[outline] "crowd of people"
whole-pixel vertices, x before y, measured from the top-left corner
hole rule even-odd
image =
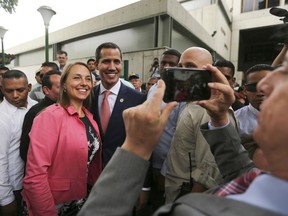
[[[285,127],[287,123],[286,100],[288,83],[287,50],[286,45],[271,65],[259,63],[245,71],[243,90],[245,101],[240,100],[239,93],[235,91],[235,67],[232,62],[223,59],[215,60],[209,51],[201,47],[189,47],[181,53],[175,49],[166,49],[159,58],[154,58],[149,71],[151,75],[144,86],[139,74],[135,73],[129,75],[128,81],[121,79],[122,69],[122,52],[120,47],[112,42],[104,42],[96,48],[95,59],[89,59],[85,62],[68,63],[68,53],[60,50],[57,54],[58,64],[51,62],[44,62],[35,74],[36,84],[31,86],[24,72],[3,67],[0,68],[0,78],[2,97],[0,105],[0,215],[6,216],[29,215],[39,216],[98,215],[194,215],[198,216],[211,215],[288,215],[287,199],[288,185],[288,170],[286,164],[288,157],[288,147]],[[208,70],[213,80],[207,84],[211,90],[211,96],[208,100],[175,102],[165,103],[163,99],[166,83],[162,80],[165,67],[176,67]]]

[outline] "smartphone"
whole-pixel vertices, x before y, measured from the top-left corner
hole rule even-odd
[[[179,102],[183,102],[209,99],[211,95],[211,91],[209,87],[208,88],[208,83],[212,81],[212,77],[210,72],[206,70],[201,69],[183,68],[172,67],[170,68],[165,68],[163,72],[163,80],[166,84],[166,88],[163,100],[166,102],[176,101]]]

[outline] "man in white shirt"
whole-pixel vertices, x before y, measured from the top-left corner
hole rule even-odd
[[[249,105],[242,108],[234,112],[239,122],[239,128],[240,136],[252,134],[257,125],[258,125],[257,120],[257,116],[259,112],[260,108],[260,106],[264,100],[264,96],[263,92],[259,91],[257,91],[256,87],[258,83],[259,82],[270,72],[274,69],[272,66],[264,64],[258,64],[254,66],[253,66],[246,71],[245,76],[246,83],[244,86],[244,91],[246,95],[249,102]]]
[[[24,169],[24,164],[20,156],[19,148],[20,144],[20,139],[23,121],[25,115],[30,108],[32,106],[38,102],[29,98],[28,94],[31,89],[31,84],[29,84],[26,76],[22,71],[16,70],[9,70],[2,75],[2,85],[1,89],[4,95],[4,99],[0,106],[0,135],[1,139],[0,150],[0,203],[2,215],[16,215],[19,210],[21,198],[20,191],[22,188],[22,184]]]
[[[242,140],[242,145],[248,150],[250,157],[254,162],[256,166],[264,170],[268,170],[268,165],[262,152],[258,147],[254,140],[252,136],[253,131],[257,127],[258,123],[257,117],[259,113],[260,107],[264,99],[264,93],[261,91],[256,89],[257,84],[269,74],[273,70],[272,66],[264,64],[258,64],[253,66],[246,71],[245,76],[246,83],[244,86],[244,92],[250,104],[241,108],[235,111],[235,115],[238,120],[239,126],[239,130],[240,136]]]

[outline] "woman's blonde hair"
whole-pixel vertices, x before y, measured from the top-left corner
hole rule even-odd
[[[85,63],[81,62],[76,62],[67,65],[61,75],[60,84],[59,101],[58,100],[59,104],[63,107],[65,107],[69,106],[70,102],[70,99],[66,91],[65,87],[64,87],[67,80],[67,78],[71,71],[72,67],[73,67],[76,65],[80,65],[86,67],[90,74],[91,78],[91,86],[93,86],[91,73],[88,67]],[[89,96],[83,101],[83,106],[88,109],[90,108],[92,101],[92,89],[91,92]]]

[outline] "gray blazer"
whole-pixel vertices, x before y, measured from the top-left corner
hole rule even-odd
[[[120,148],[117,149],[98,179],[91,192],[88,199],[77,216],[95,216],[130,215],[140,194],[146,175],[149,166],[149,162],[143,159]]]
[[[230,181],[236,178],[242,174],[254,168],[255,168],[254,163],[249,158],[248,153],[241,144],[241,140],[239,135],[234,126],[230,123],[228,126],[221,129],[213,130],[208,130],[208,123],[201,125],[201,131],[206,140],[210,147],[211,152],[214,156],[216,162],[222,176],[225,181]]]

